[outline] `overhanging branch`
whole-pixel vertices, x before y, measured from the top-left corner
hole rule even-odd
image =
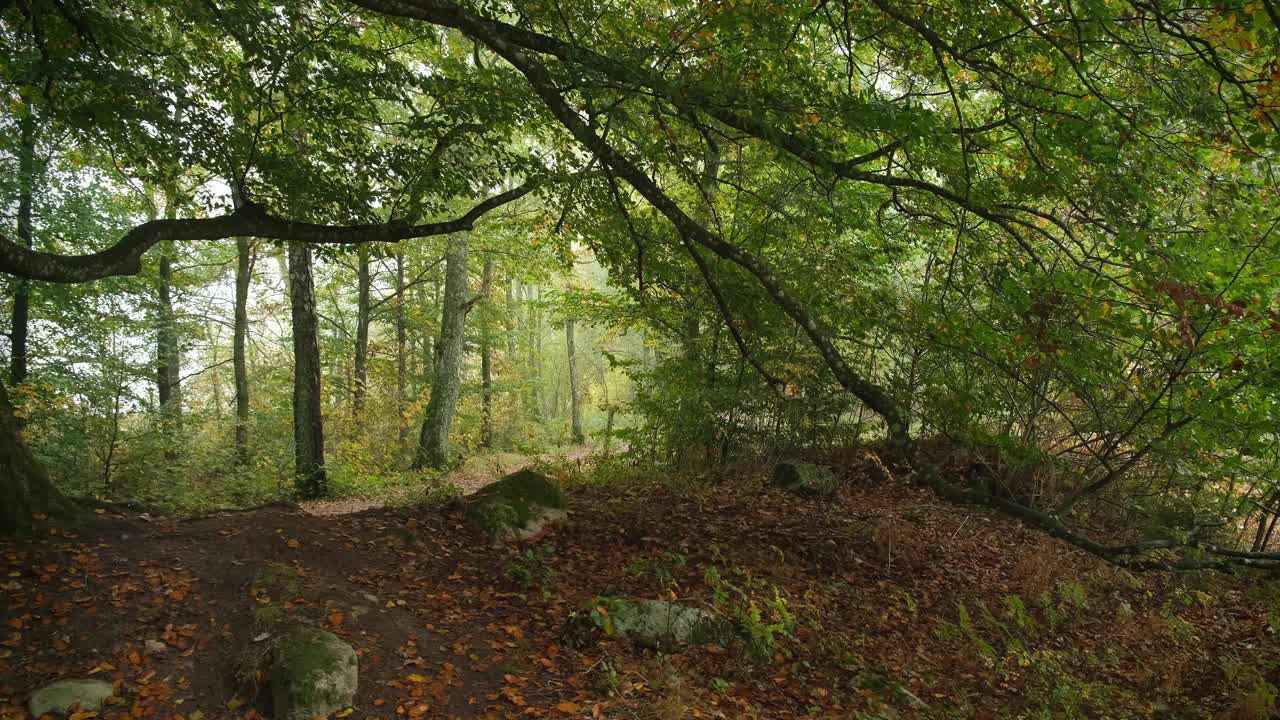
[[[485,199],[457,218],[445,221],[416,225],[390,224],[326,225],[287,220],[271,215],[260,206],[246,203],[232,213],[218,217],[197,219],[153,220],[134,227],[112,246],[91,254],[64,255],[28,249],[0,234],[0,271],[18,277],[62,283],[78,283],[114,276],[137,274],[141,269],[141,259],[150,248],[163,241],[216,240],[244,236],[318,244],[355,244],[369,242],[392,242],[471,230],[482,215],[529,194],[538,184],[536,180]]]

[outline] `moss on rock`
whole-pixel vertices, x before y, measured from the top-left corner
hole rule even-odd
[[[95,679],[68,679],[55,682],[32,693],[27,707],[34,718],[47,714],[66,715],[76,706],[84,711],[96,711],[101,708],[103,702],[113,694],[113,683]]]
[[[540,534],[550,525],[561,522],[567,517],[565,510],[567,503],[562,491],[555,482],[540,473],[525,469],[507,476],[479,491],[469,500],[466,511],[467,518],[474,523],[494,542],[527,539]]]
[[[770,485],[796,494],[820,496],[828,496],[834,494],[838,488],[838,482],[829,468],[808,463],[793,461],[782,461],[775,466]]]
[[[613,626],[615,631],[642,646],[656,649],[669,650],[687,645],[724,644],[732,635],[732,624],[705,610],[681,604],[655,600],[623,601],[621,608],[617,608],[613,620]]]
[[[273,716],[278,720],[309,720],[317,716],[326,716],[351,704],[358,684],[358,659],[350,645],[332,633],[305,626],[294,626],[284,633],[274,645],[271,673]]]

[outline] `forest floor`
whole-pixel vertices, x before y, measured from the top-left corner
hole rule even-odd
[[[495,452],[470,457],[459,467],[441,477],[441,483],[454,485],[466,496],[494,482],[502,476],[533,465],[558,464],[579,465],[592,454],[592,447],[587,445],[575,445],[532,456],[509,452]],[[313,515],[344,515],[385,506],[402,504],[408,497],[408,488],[404,497],[354,497],[305,501],[299,504],[301,509]]]
[[[764,468],[741,467],[713,478],[645,478],[592,483],[573,462],[563,469],[572,512],[566,528],[527,547],[494,549],[463,522],[460,506],[379,507],[345,515],[315,516],[288,504],[189,518],[157,518],[106,508],[76,530],[47,527],[36,540],[1,545],[0,718],[22,718],[25,694],[57,678],[90,676],[114,680],[119,701],[99,716],[203,720],[258,717],[267,710],[235,678],[238,659],[261,635],[262,618],[280,613],[321,625],[350,642],[360,655],[360,685],[351,718],[981,718],[1266,718],[1277,708],[1268,689],[1280,684],[1280,588],[1251,577],[1130,575],[984,510],[946,505],[926,492],[885,479],[860,453],[850,452],[832,460],[845,483],[835,499],[798,498],[767,489]],[[661,656],[609,635],[581,644],[566,642],[566,619],[601,604],[600,596],[677,599],[755,622],[758,639],[778,631],[753,657],[741,644],[689,648]]]

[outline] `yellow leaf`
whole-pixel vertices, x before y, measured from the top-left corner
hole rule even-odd
[[[425,677],[419,674],[412,674],[407,677],[412,682],[417,683],[421,683],[426,681]]]
[[[244,701],[237,696],[235,696],[227,701],[225,705],[228,710],[235,711],[244,704]]]
[[[335,717],[340,718],[345,718],[353,713],[353,708],[348,707],[348,708],[342,710],[335,714]]]

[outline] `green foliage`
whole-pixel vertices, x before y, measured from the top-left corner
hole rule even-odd
[[[665,551],[656,557],[638,558],[630,562],[624,570],[627,574],[652,577],[657,584],[659,589],[664,591],[675,589],[679,584],[675,574],[687,564],[687,558],[683,553],[671,551]]]
[[[556,570],[552,562],[556,549],[554,545],[543,543],[516,551],[503,565],[503,571],[506,576],[526,590],[535,587],[539,589],[544,599],[552,597],[556,576]]]
[[[787,598],[780,594],[776,587],[770,587],[767,592],[761,582],[747,569],[731,568],[729,573],[733,580],[725,577],[716,565],[708,565],[704,571],[704,580],[712,592],[716,608],[731,620],[748,658],[755,662],[766,663],[773,659],[780,638],[791,637],[797,622],[791,611]],[[723,560],[718,548],[713,548],[713,554]]]
[[[627,602],[620,598],[609,596],[597,596],[587,606],[589,616],[595,626],[606,634],[611,636],[619,634],[624,617],[628,610],[629,606]]]

